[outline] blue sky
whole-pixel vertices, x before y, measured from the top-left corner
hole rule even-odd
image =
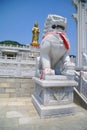
[[[63,16],[67,18],[67,35],[69,39],[71,48],[70,50],[70,54],[76,54],[76,25],[75,21],[72,17],[72,14],[76,12],[75,8],[72,3],[72,0],[0,0],[0,41],[9,40],[17,41],[17,42],[25,44],[30,44],[32,39],[32,29],[34,25],[35,22],[38,21],[40,32],[39,39],[39,43],[41,43],[42,36],[43,32],[44,23],[46,18],[48,14],[55,14]]]

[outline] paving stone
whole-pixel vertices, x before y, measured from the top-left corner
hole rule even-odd
[[[18,119],[10,119],[0,118],[0,126],[1,128],[12,127],[18,126]]]
[[[15,92],[15,89],[6,89],[5,93],[6,91],[6,93]]]
[[[72,116],[68,116],[55,118],[51,118],[41,119],[38,114],[31,101],[31,98],[2,98],[2,100],[0,99],[0,130],[87,130],[87,110],[84,109],[78,106],[78,110],[76,114]]]
[[[9,87],[9,83],[0,83],[0,88],[8,88]]]
[[[25,104],[25,102],[10,102],[9,101],[8,106],[24,106]]]
[[[10,95],[6,93],[2,94],[1,92],[0,97],[1,98],[8,98],[9,96]]]
[[[24,101],[28,103],[28,102],[32,104],[31,102],[31,98],[21,97],[23,98],[16,98],[16,101]]]
[[[32,117],[34,118],[30,117],[25,118],[27,117],[23,118],[21,118],[19,119],[19,123],[20,125],[25,124],[31,124],[37,122],[38,118],[37,120],[37,117]]]
[[[6,113],[6,118],[10,118],[19,117],[23,117],[23,114],[21,112],[15,111],[10,111]]]
[[[24,126],[14,127],[10,127],[2,129],[0,129],[1,130],[36,130],[34,126],[30,125],[32,126],[27,125],[29,126]]]
[[[20,110],[22,109],[18,109],[11,111],[12,110],[8,111],[7,110],[6,117],[7,118],[12,118],[19,117],[17,118],[24,117],[28,117],[29,116],[28,112],[24,109]]]
[[[1,101],[0,104],[0,106],[5,106],[9,103],[6,101]]]
[[[11,97],[11,99],[10,97],[8,101],[10,102],[13,101],[11,102],[17,101],[17,98],[15,97]]]
[[[5,92],[5,88],[0,88],[0,94]]]
[[[3,118],[7,117],[6,116],[7,108],[5,107],[1,108],[0,106],[1,110],[0,108],[0,119]]]
[[[2,130],[4,129],[0,127],[0,130]]]

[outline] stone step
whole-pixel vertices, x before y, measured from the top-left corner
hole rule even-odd
[[[11,88],[6,88],[2,87],[1,89],[0,87],[0,94],[7,93],[12,93],[16,91],[14,87],[13,89]]]
[[[4,98],[11,97],[13,95],[15,95],[16,89],[6,88],[0,88],[0,98]]]
[[[15,86],[18,87],[20,87],[20,83],[15,82],[13,83],[9,83],[5,82],[3,83],[4,82],[0,83],[0,88],[15,88]]]
[[[0,98],[9,98],[10,96],[10,95],[6,93],[4,94],[0,94]]]

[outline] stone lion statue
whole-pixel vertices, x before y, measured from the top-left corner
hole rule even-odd
[[[73,64],[75,63],[71,63],[69,55],[70,45],[65,33],[66,29],[66,27],[67,19],[63,17],[56,15],[54,15],[50,14],[46,19],[44,26],[44,32],[42,40],[40,47],[40,57],[37,58],[36,75],[38,77],[40,77],[40,79],[44,79],[45,75],[62,75],[60,74],[67,75],[73,75],[74,73],[73,69],[75,65]]]

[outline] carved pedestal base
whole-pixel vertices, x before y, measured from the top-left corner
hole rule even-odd
[[[63,116],[73,114],[76,112],[76,106],[73,102],[73,87],[77,86],[77,82],[76,82],[73,80],[69,80],[65,78],[61,80],[62,79],[56,80],[41,80],[38,78],[34,77],[33,79],[35,83],[35,88],[34,95],[32,97],[32,101],[41,118],[50,117]]]

